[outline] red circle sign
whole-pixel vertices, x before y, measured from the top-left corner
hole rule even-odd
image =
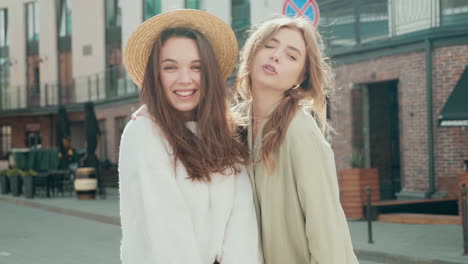
[[[300,16],[308,18],[316,27],[319,21],[320,15],[319,9],[317,4],[315,0],[286,0],[284,3],[282,13],[287,16],[293,17],[296,16]]]

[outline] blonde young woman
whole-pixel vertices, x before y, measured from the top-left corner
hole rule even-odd
[[[129,39],[125,53],[125,65],[131,78],[141,89],[141,99],[144,105],[135,113],[123,132],[120,148],[119,167],[120,204],[122,233],[121,258],[123,264],[168,264],[172,263],[209,264],[217,263],[228,264],[258,264],[258,234],[251,185],[244,164],[248,157],[248,151],[245,145],[235,139],[235,129],[227,108],[225,82],[233,69],[237,56],[237,44],[235,36],[229,26],[220,19],[203,11],[193,10],[175,10],[158,15],[142,23]]]
[[[260,230],[260,241],[264,262],[268,264],[300,263],[321,264],[353,264],[358,262],[354,254],[347,223],[339,199],[339,193],[333,152],[323,135],[327,125],[326,114],[326,97],[330,92],[332,85],[329,66],[321,51],[321,38],[317,31],[309,21],[304,18],[294,18],[280,17],[265,22],[254,27],[242,51],[237,83],[237,87],[246,101],[235,108],[247,119],[247,141],[252,153],[252,165],[248,168],[253,188]]]

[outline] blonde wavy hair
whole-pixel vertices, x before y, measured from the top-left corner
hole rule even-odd
[[[288,28],[299,31],[302,35],[306,46],[306,61],[304,67],[305,80],[301,83],[299,88],[287,90],[276,108],[269,116],[264,126],[262,136],[262,145],[260,150],[260,154],[256,162],[263,162],[270,175],[276,166],[276,162],[272,153],[279,148],[283,141],[288,127],[296,112],[302,108],[311,113],[324,134],[328,126],[326,117],[327,107],[327,97],[331,96],[334,86],[329,59],[324,54],[323,49],[324,47],[322,39],[319,33],[309,20],[301,17],[297,17],[293,18],[281,16],[253,26],[240,55],[240,62],[236,81],[235,88],[239,95],[244,100],[250,100],[252,96],[251,85],[252,87],[251,73],[253,62],[258,51],[282,28]]]

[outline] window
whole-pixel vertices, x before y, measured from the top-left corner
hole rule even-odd
[[[4,156],[11,148],[11,126],[2,125],[4,126],[0,126],[0,145],[1,143],[0,150],[2,155],[0,156]]]
[[[250,27],[250,0],[232,0],[231,2],[232,6],[231,10],[232,20],[232,27],[235,33],[240,47],[242,47],[245,41],[247,35],[245,34],[246,30]]]
[[[465,0],[441,0],[441,24],[444,25],[462,24],[466,24],[468,20],[468,2]]]
[[[25,137],[25,146],[28,148],[40,148],[42,143],[41,135],[39,131],[27,131]]]
[[[31,3],[27,3],[26,6],[26,14],[27,34],[27,38],[28,42],[37,42],[39,39],[39,11],[38,7],[37,2],[33,2]]]
[[[108,28],[112,28],[121,27],[121,0],[106,0],[106,24]]]
[[[185,0],[185,8],[192,9],[200,9],[200,1],[198,0]]]
[[[143,20],[146,20],[160,13],[161,13],[161,0],[142,0],[144,1],[143,6]]]
[[[71,14],[72,10],[71,9],[70,0],[61,0],[60,11],[60,26],[59,35],[60,37],[71,36]]]
[[[8,14],[7,9],[1,9],[0,12],[0,48],[8,46],[8,22]]]
[[[0,57],[0,109],[4,109],[8,106],[9,102],[8,90],[7,90],[10,84],[10,61],[8,57]]]
[[[370,1],[362,2],[359,10],[360,14],[359,17],[360,39],[362,43],[367,42],[373,41],[386,38],[389,36],[388,17],[388,5],[387,1],[379,1],[374,0]]]
[[[128,123],[129,119],[128,117],[124,116],[120,117],[117,117],[116,120],[117,127],[118,131],[118,135],[120,136],[122,135],[127,123]]]
[[[8,14],[7,9],[0,9],[0,109],[5,109],[8,103],[7,101],[8,97],[7,93],[7,89],[10,83],[10,61],[8,51]]]
[[[36,148],[40,146],[41,144],[41,135],[39,131],[27,131],[25,137],[25,144],[27,148]]]

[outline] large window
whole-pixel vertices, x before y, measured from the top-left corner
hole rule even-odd
[[[0,126],[0,141],[1,147],[0,145],[1,156],[3,157],[11,148],[11,126],[7,126],[3,125],[4,126]]]
[[[322,6],[320,12],[321,10],[321,17],[319,23],[319,28],[322,34],[326,39],[328,41],[327,45],[334,47],[345,47],[354,46],[356,43],[356,35],[355,28],[356,19],[354,7],[351,2],[341,3],[340,7],[333,6]],[[335,4],[336,2],[332,3]]]
[[[389,36],[388,17],[388,5],[387,1],[366,0],[366,1],[361,0],[361,4],[359,8],[359,20],[360,40],[362,43],[386,38]]]
[[[39,10],[37,2],[26,3],[26,10],[27,34],[27,38],[28,42],[37,42],[39,39]]]
[[[8,103],[7,100],[9,97],[7,93],[7,90],[10,83],[10,62],[8,48],[8,14],[7,9],[1,9],[0,12],[0,109],[5,109]]]
[[[112,28],[121,27],[121,0],[106,0],[106,24],[108,28]]]
[[[8,14],[7,9],[1,9],[0,12],[0,48],[2,48],[8,46]]]
[[[441,3],[441,25],[462,24],[460,23],[468,24],[468,1],[464,0],[441,0],[440,5]]]
[[[161,0],[143,0],[143,19],[146,20],[160,13],[161,13]]]
[[[245,35],[246,30],[250,27],[250,0],[231,0],[231,4],[232,6],[231,10],[232,22],[232,27],[235,33],[240,47],[242,47],[244,43],[246,38],[246,33]]]
[[[201,5],[200,7],[200,1],[198,0],[185,0],[185,8],[192,9],[200,9]]]
[[[71,30],[72,32],[71,25],[71,11],[72,13],[71,7],[70,0],[61,0],[60,9],[61,7],[60,14],[60,23],[59,36],[62,37],[71,36]]]
[[[332,48],[349,47],[359,44],[384,39],[389,37],[388,0],[370,0],[348,1],[340,1],[336,0],[334,1],[324,2],[320,7],[320,14],[319,29],[325,39],[327,46]]]

